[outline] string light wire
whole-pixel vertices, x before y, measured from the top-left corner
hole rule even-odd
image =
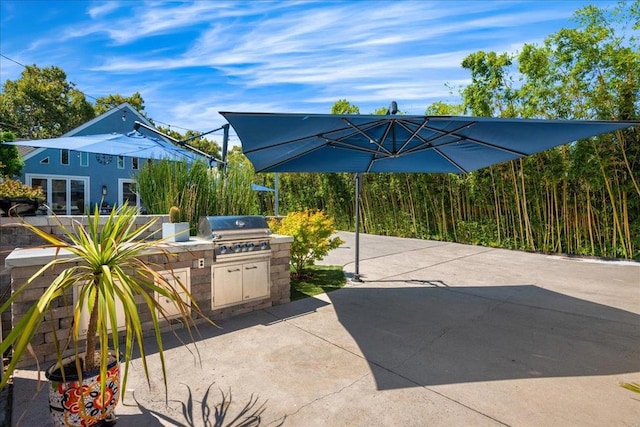
[[[186,132],[192,132],[200,134],[205,133],[200,131],[186,128],[175,125],[163,122],[153,119],[153,123],[168,127],[169,132],[173,128],[179,129]],[[76,84],[72,82],[70,82],[76,90],[86,97],[96,101],[98,100],[98,98],[88,94],[78,88]],[[26,68],[27,66],[16,60],[5,55],[0,52],[0,57],[1,57],[22,67]],[[8,126],[17,129],[16,125],[12,125],[7,123],[2,123],[3,126]],[[214,135],[216,134],[220,135],[220,131],[217,131],[210,133]],[[126,113],[126,110],[115,107],[113,108],[117,108],[125,113]],[[238,141],[237,135],[233,134],[234,138]],[[231,132],[229,136],[231,140]]]

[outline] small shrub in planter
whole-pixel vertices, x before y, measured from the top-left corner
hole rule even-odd
[[[44,195],[42,189],[38,187],[34,188],[24,184],[19,181],[10,179],[9,177],[0,178],[0,209],[4,212],[4,216],[34,215],[44,199]]]
[[[172,206],[169,211],[169,217],[170,223],[162,223],[162,236],[164,240],[171,242],[181,242],[189,240],[190,226],[188,222],[180,222],[181,210],[176,206]]]

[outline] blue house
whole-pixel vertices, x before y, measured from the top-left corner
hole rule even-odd
[[[46,196],[46,203],[54,213],[63,215],[82,214],[97,204],[104,206],[120,205],[126,201],[131,205],[141,206],[141,201],[134,188],[137,173],[143,162],[148,160],[135,157],[91,153],[66,149],[42,148],[32,148],[22,157],[25,163],[22,180],[28,185],[42,187]],[[126,134],[134,130],[134,122],[138,121],[152,128],[152,124],[127,102],[108,111],[62,136],[82,136],[115,133]],[[139,132],[155,138],[160,137],[140,126]]]

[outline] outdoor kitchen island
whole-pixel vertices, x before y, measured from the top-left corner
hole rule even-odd
[[[214,321],[289,302],[290,290],[289,259],[292,237],[269,234],[261,237],[261,242],[269,248],[247,256],[216,257],[216,244],[209,238],[191,236],[188,241],[163,245],[163,249],[172,254],[169,258],[159,250],[143,255],[140,259],[156,266],[157,271],[173,271],[189,290],[203,313]],[[67,334],[73,319],[74,291],[60,299],[34,339],[32,345],[40,363],[54,361],[56,354],[51,322],[57,329],[58,338]],[[6,258],[5,265],[11,277],[12,291],[55,256],[55,250],[50,248],[26,248],[13,250]],[[31,290],[12,305],[11,319],[14,323],[32,305],[55,276],[55,270],[45,272],[29,285]],[[138,303],[145,331],[152,334],[151,316],[141,298]],[[165,321],[164,331],[181,326],[179,316]],[[24,358],[21,367],[33,365],[33,358]],[[205,321],[192,312],[196,322]],[[166,307],[170,314],[172,307]],[[245,252],[249,252],[248,243]],[[243,252],[241,246],[237,252]],[[164,302],[156,295],[160,303]]]

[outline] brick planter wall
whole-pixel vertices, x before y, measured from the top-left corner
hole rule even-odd
[[[21,218],[9,217],[0,217],[0,301],[9,294],[9,289],[11,281],[10,275],[8,270],[5,266],[5,259],[15,248],[26,248],[38,246],[45,243],[42,239],[20,225]],[[63,234],[55,218],[51,216],[28,216],[22,218],[25,222],[29,223],[57,236],[62,236]],[[153,218],[159,218],[149,231],[146,237],[158,230],[160,231],[162,222],[168,222],[168,215],[140,215],[136,222],[140,225],[144,224]],[[73,219],[86,225],[86,216],[79,215],[63,216],[56,216],[62,225],[71,227]],[[11,316],[9,312],[1,313],[2,331],[3,337],[11,328]],[[101,217],[101,222],[106,221],[106,216]]]

